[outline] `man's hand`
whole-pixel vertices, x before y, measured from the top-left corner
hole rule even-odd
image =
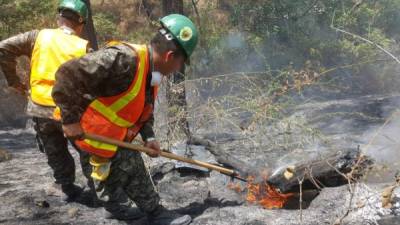
[[[82,139],[84,134],[83,130],[80,124],[81,123],[73,123],[75,124],[62,125],[63,130],[66,137],[72,140],[75,140]]]
[[[157,140],[152,139],[154,140],[152,140],[145,142],[144,146],[153,150],[152,151],[151,153],[147,153],[148,156],[149,154],[149,156],[154,158],[155,157],[159,157],[161,153],[160,145]]]

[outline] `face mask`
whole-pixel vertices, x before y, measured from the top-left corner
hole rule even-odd
[[[74,32],[71,28],[64,26],[61,27],[61,28],[64,33],[70,35],[74,34]]]
[[[156,71],[155,71],[153,72],[152,73],[151,86],[156,86],[160,85],[162,78],[162,74],[160,72]]]

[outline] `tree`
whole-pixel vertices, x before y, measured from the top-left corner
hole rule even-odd
[[[178,73],[173,74],[170,79],[169,86],[167,90],[167,97],[169,109],[168,114],[169,121],[168,128],[168,137],[170,137],[172,132],[183,131],[187,138],[190,139],[190,133],[189,124],[186,118],[187,105],[186,100],[186,92],[184,83],[185,79],[185,67],[183,66],[182,70]],[[168,15],[173,13],[184,14],[183,9],[183,0],[162,0],[163,12],[164,15]],[[172,86],[178,87],[173,90]],[[176,126],[179,130],[174,130]],[[173,120],[170,122],[171,118]]]
[[[162,3],[163,10],[163,14],[166,15],[174,13],[183,14],[183,0],[163,0]]]
[[[97,50],[98,50],[98,45],[97,41],[95,28],[93,23],[91,6],[90,1],[91,0],[84,0],[88,8],[88,19],[84,27],[84,30],[83,37],[89,41],[92,49]]]

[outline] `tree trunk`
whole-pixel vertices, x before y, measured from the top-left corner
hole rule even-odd
[[[168,139],[170,139],[172,133],[178,133],[183,132],[188,140],[190,137],[190,133],[189,126],[188,122],[186,118],[187,107],[186,98],[186,92],[184,83],[185,79],[185,68],[183,67],[180,73],[176,73],[171,76],[169,84],[167,88],[167,92],[166,94],[169,108],[168,113],[169,122],[168,127]],[[164,15],[168,15],[173,13],[184,14],[183,9],[183,0],[162,0],[163,12]]]
[[[162,3],[163,10],[163,14],[166,15],[174,13],[183,14],[183,0],[163,0]]]
[[[90,4],[90,0],[83,0],[86,4],[88,8],[88,19],[84,27],[83,34],[83,38],[89,41],[90,43],[91,48],[94,50],[98,50],[98,43],[97,41],[95,28],[93,23],[91,6]]]

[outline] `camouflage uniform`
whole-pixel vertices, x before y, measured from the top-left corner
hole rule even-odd
[[[120,201],[121,197],[118,188],[122,188],[122,189],[130,199],[134,201],[139,208],[144,212],[152,212],[159,204],[160,199],[154,188],[153,184],[146,169],[140,153],[125,149],[120,148],[111,161],[111,165],[110,174],[106,180],[102,182],[94,181],[97,197],[104,202],[104,207],[109,211],[117,211],[121,206]],[[86,168],[91,168],[89,164],[88,165],[90,155],[88,153],[82,162]],[[86,172],[85,176],[90,176],[91,171],[90,169],[85,171]]]
[[[75,179],[75,166],[73,158],[68,150],[68,141],[64,136],[62,128],[60,123],[54,120],[45,118],[34,117],[33,120],[35,123],[34,128],[37,134],[37,141],[40,149],[46,153],[48,160],[49,166],[53,169],[54,173],[54,177],[57,183],[62,185],[74,183]]]
[[[54,87],[52,96],[56,103],[61,109],[63,124],[79,123],[81,117],[90,103],[98,97],[115,96],[127,90],[133,80],[136,71],[137,57],[135,52],[125,45],[119,45],[106,48],[79,58],[67,62],[60,67],[56,74],[56,82]],[[119,148],[116,154],[111,160],[110,174],[106,180],[102,182],[95,182],[95,187],[99,198],[105,202],[105,208],[110,211],[118,210],[118,194],[117,189],[122,188],[129,198],[134,201],[139,208],[145,212],[149,213],[155,210],[159,205],[159,196],[155,190],[150,177],[146,170],[142,157],[139,153]],[[153,115],[144,125],[139,132],[145,141],[149,138],[154,137],[153,124],[154,119]],[[151,75],[150,69],[146,86],[146,101],[153,101],[153,89],[150,85]],[[85,176],[90,176],[91,171],[89,161],[90,156],[88,153],[81,162],[85,172]]]
[[[55,183],[67,186],[73,184],[75,180],[75,166],[73,158],[68,149],[68,140],[64,137],[60,122],[52,120],[54,108],[38,105],[34,103],[29,99],[27,109],[27,114],[33,117],[34,127],[36,134],[37,143],[41,152],[45,153],[48,159],[48,163],[54,172]],[[21,56],[26,56],[31,58],[35,43],[39,33],[39,30],[35,30],[20,34],[0,42],[0,68],[5,76],[6,79],[9,86],[19,87],[23,86],[22,83],[16,73],[16,59]],[[67,29],[72,32],[71,29],[65,27],[62,29]]]

